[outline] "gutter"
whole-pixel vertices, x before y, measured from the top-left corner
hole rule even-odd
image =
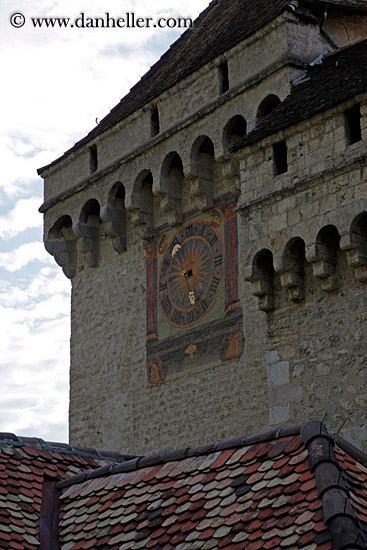
[[[326,22],[328,15],[328,8],[326,7],[324,11],[324,12],[320,26],[320,32],[326,37],[329,42],[335,49],[339,49],[340,47],[337,42],[333,39],[324,26]]]

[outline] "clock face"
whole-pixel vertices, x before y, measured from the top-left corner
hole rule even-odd
[[[187,327],[198,323],[208,312],[214,301],[222,280],[223,266],[223,248],[219,235],[208,222],[191,222],[179,230],[174,236],[168,246],[162,261],[159,277],[159,301],[163,314],[169,323],[177,327]]]

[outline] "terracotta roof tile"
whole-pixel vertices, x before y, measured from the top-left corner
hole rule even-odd
[[[317,496],[315,480],[311,473],[306,477],[303,472],[298,473],[282,470],[286,477],[280,477],[279,470],[271,480],[264,480],[265,476],[278,461],[274,459],[289,450],[288,461],[294,453],[302,454],[305,450],[299,435],[286,438],[279,437],[278,444],[259,443],[249,447],[244,455],[236,449],[222,451],[225,457],[210,452],[199,460],[194,454],[189,462],[185,459],[185,472],[181,470],[182,479],[173,478],[178,466],[167,468],[167,463],[154,466],[150,473],[141,470],[149,499],[142,498],[137,502],[131,502],[128,508],[132,510],[139,505],[139,514],[127,516],[125,503],[131,499],[138,489],[133,483],[134,472],[126,474],[127,483],[119,490],[119,494],[111,493],[117,481],[116,476],[108,476],[108,484],[99,487],[94,483],[93,488],[101,503],[108,485],[110,497],[96,512],[99,521],[106,517],[106,529],[110,528],[110,539],[105,539],[106,548],[112,548],[115,540],[122,544],[130,542],[132,548],[159,548],[165,544],[177,549],[180,545],[193,548],[192,541],[207,544],[206,548],[234,548],[246,540],[246,548],[260,548],[293,547],[302,537],[305,544],[314,543],[318,533],[327,531],[325,524],[318,518],[323,504]],[[291,488],[303,503],[303,507],[289,504],[291,497],[284,494],[284,488]],[[113,532],[113,517],[118,518],[121,512],[120,526],[130,526],[117,533]],[[81,495],[70,493],[63,501],[64,508],[69,500],[75,506]],[[64,526],[64,513],[61,509],[61,539],[70,530],[70,526]],[[271,490],[281,490],[274,498],[266,498]],[[318,506],[308,507],[307,496],[311,502],[318,498]],[[82,533],[86,540],[87,530],[80,524],[78,534]],[[111,500],[122,505],[113,511]],[[248,494],[239,494],[244,486]],[[206,470],[212,471],[214,475],[206,476]],[[261,495],[262,499],[256,502],[256,495]],[[270,490],[267,486],[271,482],[274,487]],[[96,526],[97,540],[99,526]],[[232,460],[236,454],[238,461]],[[251,474],[245,475],[247,468]],[[154,471],[160,475],[150,475]],[[83,484],[93,482],[93,478]],[[241,502],[244,497],[249,500]]]
[[[0,474],[2,481],[0,488],[0,548],[9,548],[36,549],[40,544],[40,518],[43,514],[42,503],[42,494],[44,478],[48,477],[55,480],[64,479],[83,469],[99,468],[106,463],[107,456],[102,459],[97,451],[86,450],[74,451],[72,447],[67,445],[53,445],[42,440],[28,438],[20,439],[11,434],[0,434]],[[75,507],[72,511],[73,521],[69,524],[75,526]],[[84,518],[77,520],[83,523],[89,516],[89,509],[88,514],[84,513]],[[76,487],[70,487],[70,494],[76,491]],[[115,461],[117,455],[114,452],[113,457]],[[123,456],[119,454],[120,460],[124,460]],[[86,484],[85,488],[89,488],[90,484]]]
[[[258,437],[237,439],[238,448],[214,451],[214,444],[190,450],[191,458],[181,458],[185,469],[180,469],[176,460],[169,462],[169,454],[159,454],[146,460],[147,467],[139,467],[138,461],[113,466],[113,475],[105,468],[93,469],[93,459],[84,459],[89,470],[83,477],[75,476],[57,484],[62,493],[60,501],[59,536],[62,550],[75,550],[83,548],[120,549],[201,548],[245,549],[313,548],[320,550],[341,550],[339,533],[342,524],[344,545],[354,543],[356,548],[364,548],[366,537],[367,499],[367,458],[339,439],[333,440],[318,423],[310,423],[301,429],[273,431]],[[39,495],[29,502],[22,501],[23,492],[19,483],[17,492],[0,495],[0,548],[14,548],[18,545],[34,550],[39,539],[39,517],[42,505],[42,477],[36,472],[33,481]],[[28,454],[19,446],[0,454],[0,464],[10,464],[6,471],[17,472],[16,467]],[[329,495],[339,490],[331,479],[336,463],[341,469],[340,489],[344,496],[350,491],[351,497],[345,510],[338,510],[338,500],[330,501]],[[60,465],[51,458],[42,457],[46,468],[67,477],[69,465],[74,463],[72,454],[61,455],[64,461]],[[300,455],[307,469],[297,472]],[[323,491],[323,499],[318,496],[318,488]],[[266,479],[267,474],[273,471],[276,475]],[[334,450],[329,450],[330,440]],[[324,480],[331,478],[329,485]]]

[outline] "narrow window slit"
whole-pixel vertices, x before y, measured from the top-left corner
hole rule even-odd
[[[229,78],[228,67],[228,63],[229,62],[225,61],[219,67],[220,88],[220,94],[222,94],[229,90]]]
[[[361,129],[361,120],[360,105],[358,104],[349,109],[345,111],[345,128],[347,144],[351,145],[358,142],[362,140]]]
[[[287,150],[286,141],[281,141],[274,144],[273,147],[273,155],[274,175],[279,175],[288,172]]]
[[[153,137],[159,134],[160,132],[160,126],[159,111],[157,106],[156,106],[152,109],[151,114],[151,136]]]
[[[95,144],[89,147],[90,157],[90,172],[92,173],[96,171],[97,171],[98,165],[98,158],[97,147]]]

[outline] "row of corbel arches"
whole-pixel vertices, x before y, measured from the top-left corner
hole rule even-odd
[[[88,199],[82,208],[76,221],[68,213],[59,217],[48,232],[45,243],[46,250],[50,253],[68,278],[72,278],[76,274],[77,256],[77,244],[79,240],[81,252],[85,254],[86,262],[92,267],[99,266],[99,238],[102,223],[105,232],[111,239],[114,250],[120,254],[126,251],[128,218],[133,226],[145,225],[143,234],[146,239],[152,236],[154,225],[154,207],[159,208],[169,226],[179,225],[183,219],[182,194],[186,183],[182,158],[177,152],[173,151],[166,155],[161,165],[159,185],[155,190],[152,171],[144,168],[135,179],[130,196],[127,196],[125,186],[119,181],[113,184],[107,195],[106,204],[102,205],[96,198]],[[207,136],[200,136],[195,141],[191,150],[191,174],[189,179],[189,192],[195,199],[199,210],[207,210],[213,205],[214,189],[215,154],[213,141]],[[230,120],[225,129],[224,136],[229,144],[240,138],[247,128],[245,120],[241,115],[237,115]]]
[[[259,250],[255,255],[251,264],[247,269],[244,279],[251,283],[252,294],[258,298],[258,305],[260,310],[268,312],[275,308],[275,296],[278,282],[282,288],[287,289],[291,302],[302,302],[305,298],[305,277],[307,264],[311,264],[313,276],[320,281],[322,289],[326,292],[336,291],[340,285],[340,273],[338,267],[341,254],[345,253],[347,264],[354,269],[355,278],[362,283],[367,283],[367,214],[365,211],[358,214],[353,220],[348,231],[341,235],[335,225],[325,225],[318,233],[315,242],[310,246],[306,247],[304,240],[299,236],[290,239],[285,246],[283,252],[276,262],[270,249]]]
[[[97,267],[99,263],[99,252],[101,227],[111,239],[113,248],[120,254],[126,251],[128,218],[132,226],[144,226],[143,235],[146,239],[153,235],[154,225],[154,209],[159,208],[169,226],[179,225],[183,219],[182,194],[186,184],[182,158],[177,152],[169,152],[164,159],[161,166],[159,186],[155,189],[153,183],[153,173],[148,169],[142,170],[135,179],[130,196],[127,196],[124,184],[119,181],[113,184],[107,195],[106,203],[103,205],[95,198],[88,199],[82,208],[76,221],[68,213],[59,217],[48,232],[45,242],[45,248],[50,253],[69,279],[76,275],[78,241],[81,251],[90,267]],[[213,187],[215,164],[216,163],[213,142],[208,136],[201,136],[195,140],[192,150],[191,176],[189,180],[189,192],[197,198],[196,202],[200,210],[206,210],[212,206],[214,197]],[[235,116],[229,127],[237,131]],[[229,131],[227,136],[233,138],[233,132]]]
[[[190,175],[186,177],[182,158],[177,151],[168,152],[161,165],[159,183],[155,188],[151,170],[143,169],[136,178],[130,196],[126,195],[125,186],[120,182],[114,183],[107,196],[107,204],[103,205],[95,198],[88,200],[81,209],[78,221],[73,221],[70,215],[66,214],[59,217],[48,232],[45,243],[46,250],[53,256],[68,278],[72,278],[76,273],[77,257],[77,242],[80,241],[80,250],[84,253],[87,263],[92,267],[99,266],[99,239],[101,224],[104,224],[105,233],[110,237],[115,251],[120,254],[126,251],[127,239],[128,211],[132,226],[145,225],[144,237],[148,238],[152,235],[154,224],[154,207],[159,208],[169,226],[179,225],[183,219],[183,193],[185,186],[189,188],[189,195],[194,198],[197,207],[201,212],[210,209],[214,203],[214,175],[217,162],[213,140],[205,134],[195,139],[190,151]],[[226,161],[231,158],[230,149],[246,135],[248,130],[247,120],[240,114],[236,114],[225,124],[222,134],[224,156]],[[258,109],[258,119],[265,118],[281,101],[276,95],[269,95],[261,103]],[[235,185],[228,185],[228,191],[234,194],[240,194],[238,175],[233,169]]]

